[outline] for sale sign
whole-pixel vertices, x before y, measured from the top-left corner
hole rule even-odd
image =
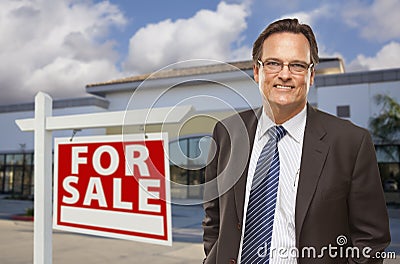
[[[55,153],[54,172],[55,176],[54,189],[54,210],[53,227],[57,229],[101,236],[126,239],[165,245],[172,245],[170,197],[169,179],[168,142],[167,133],[156,133],[145,135],[103,136],[74,138],[72,142],[67,138],[55,138]]]

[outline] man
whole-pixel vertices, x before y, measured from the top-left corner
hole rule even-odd
[[[311,28],[295,19],[284,19],[270,24],[260,35],[253,45],[254,79],[258,83],[263,100],[262,109],[245,111],[221,121],[215,126],[213,134],[214,143],[211,148],[206,173],[204,203],[205,217],[203,221],[205,258],[204,263],[324,263],[382,263],[382,259],[374,258],[376,253],[384,250],[390,241],[387,213],[373,144],[368,131],[345,121],[312,108],[307,102],[308,87],[313,84],[318,56],[317,44]]]

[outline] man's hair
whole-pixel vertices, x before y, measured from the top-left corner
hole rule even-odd
[[[310,47],[311,62],[315,65],[319,62],[318,49],[317,43],[313,32],[310,26],[306,24],[299,23],[298,19],[283,19],[274,22],[267,26],[264,30],[258,37],[254,43],[253,48],[252,55],[254,64],[257,65],[257,60],[261,59],[262,53],[262,47],[265,40],[271,35],[276,33],[280,33],[287,32],[297,34],[303,34],[307,39],[309,43]]]

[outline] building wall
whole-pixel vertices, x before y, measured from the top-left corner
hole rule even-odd
[[[33,114],[32,112],[13,112],[9,113],[1,113],[0,116],[1,129],[0,146],[0,152],[4,153],[7,152],[22,152],[23,150],[20,144],[25,144],[25,149],[29,150],[33,150],[33,133],[21,132],[15,122],[16,119],[32,118]]]
[[[360,84],[338,85],[322,87],[319,87],[317,91],[318,103],[318,108],[334,115],[337,115],[337,106],[344,106],[348,105],[350,108],[350,118],[345,118],[362,127],[368,128],[369,124],[369,119],[379,114],[382,106],[377,105],[373,97],[378,94],[385,94],[397,99],[400,103],[400,81],[395,81],[393,82],[367,83]]]
[[[33,165],[34,157],[33,153],[34,149],[34,132],[21,132],[15,122],[18,119],[34,118],[34,111],[10,111],[13,107],[9,109],[0,113],[0,120],[2,127],[0,141],[0,193],[6,193],[15,196],[32,197],[34,190],[34,170]],[[83,106],[79,107],[74,107],[58,108],[53,110],[53,116],[66,115],[70,115],[86,113],[95,113],[107,111],[104,108],[95,106]],[[105,129],[89,129],[77,132],[77,136],[101,135],[105,133]],[[72,131],[55,131],[52,138],[59,137],[72,137]],[[14,107],[20,109],[20,105]]]
[[[110,111],[129,109],[130,110],[139,109],[143,109],[151,107],[166,107],[178,105],[192,105],[196,111],[208,111],[236,109],[243,109],[253,107],[258,107],[261,103],[258,88],[255,82],[250,79],[243,79],[245,80],[229,81],[222,83],[204,82],[192,84],[183,84],[170,88],[168,86],[155,88],[147,87],[125,92],[110,93],[105,96],[110,102]]]
[[[12,112],[0,113],[0,123],[2,124],[0,142],[0,153],[19,152],[24,151],[29,152],[33,152],[34,146],[34,141],[33,132],[21,132],[14,120],[21,119],[34,118],[34,111],[24,111],[22,112]],[[105,109],[94,106],[85,106],[81,107],[75,107],[55,109],[53,111],[53,116],[66,115],[70,115],[86,113],[94,113],[107,111]],[[105,129],[89,129],[78,132],[78,136],[91,135],[100,135],[105,133]],[[52,137],[69,137],[72,135],[72,131],[55,131]],[[22,149],[20,144],[24,144],[24,149]]]
[[[53,116],[115,111],[177,106],[178,105],[191,105],[195,111],[183,122],[179,124],[157,125],[147,125],[124,127],[115,127],[104,129],[89,129],[78,132],[76,136],[130,133],[156,132],[163,131],[168,132],[171,148],[175,145],[175,152],[184,151],[181,146],[185,144],[191,148],[185,149],[194,155],[194,157],[187,156],[188,160],[186,166],[192,166],[190,158],[194,158],[200,150],[196,144],[202,138],[211,134],[215,123],[237,111],[261,106],[261,101],[258,86],[249,75],[232,78],[232,73],[227,74],[221,73],[217,81],[207,78],[195,77],[204,81],[188,82],[182,82],[177,85],[170,85],[174,80],[153,86],[149,82],[145,88],[125,89],[114,91],[111,87],[104,97],[110,102],[108,109],[96,106],[85,106],[60,108],[53,111]],[[373,99],[376,94],[386,94],[400,101],[400,76],[391,81],[385,80],[370,82],[361,79],[356,82],[347,82],[348,74],[339,74],[335,76],[317,76],[316,80],[322,78],[323,82],[310,88],[308,99],[310,103],[327,112],[337,116],[337,106],[349,106],[350,112],[348,119],[360,126],[368,128],[369,118],[378,114],[381,107],[376,105]],[[34,111],[0,112],[0,121],[3,125],[0,140],[0,153],[10,153],[33,152],[33,132],[21,132],[15,123],[16,119],[34,118]],[[171,164],[171,179],[176,179],[176,183],[198,184],[204,178],[204,170],[192,171]],[[202,193],[200,188],[189,190],[185,184],[183,189],[178,186],[173,187],[173,196],[181,198],[196,197]],[[58,131],[53,133],[53,137],[71,137],[73,131]],[[397,161],[394,169],[390,166],[390,171],[398,172],[400,167]],[[7,176],[4,172],[3,179]]]

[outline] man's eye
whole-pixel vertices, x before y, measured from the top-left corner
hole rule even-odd
[[[266,64],[268,66],[273,66],[274,67],[279,66],[282,64],[276,61],[267,61]]]
[[[290,65],[292,68],[299,69],[305,69],[308,67],[304,64],[298,63],[293,63]]]

